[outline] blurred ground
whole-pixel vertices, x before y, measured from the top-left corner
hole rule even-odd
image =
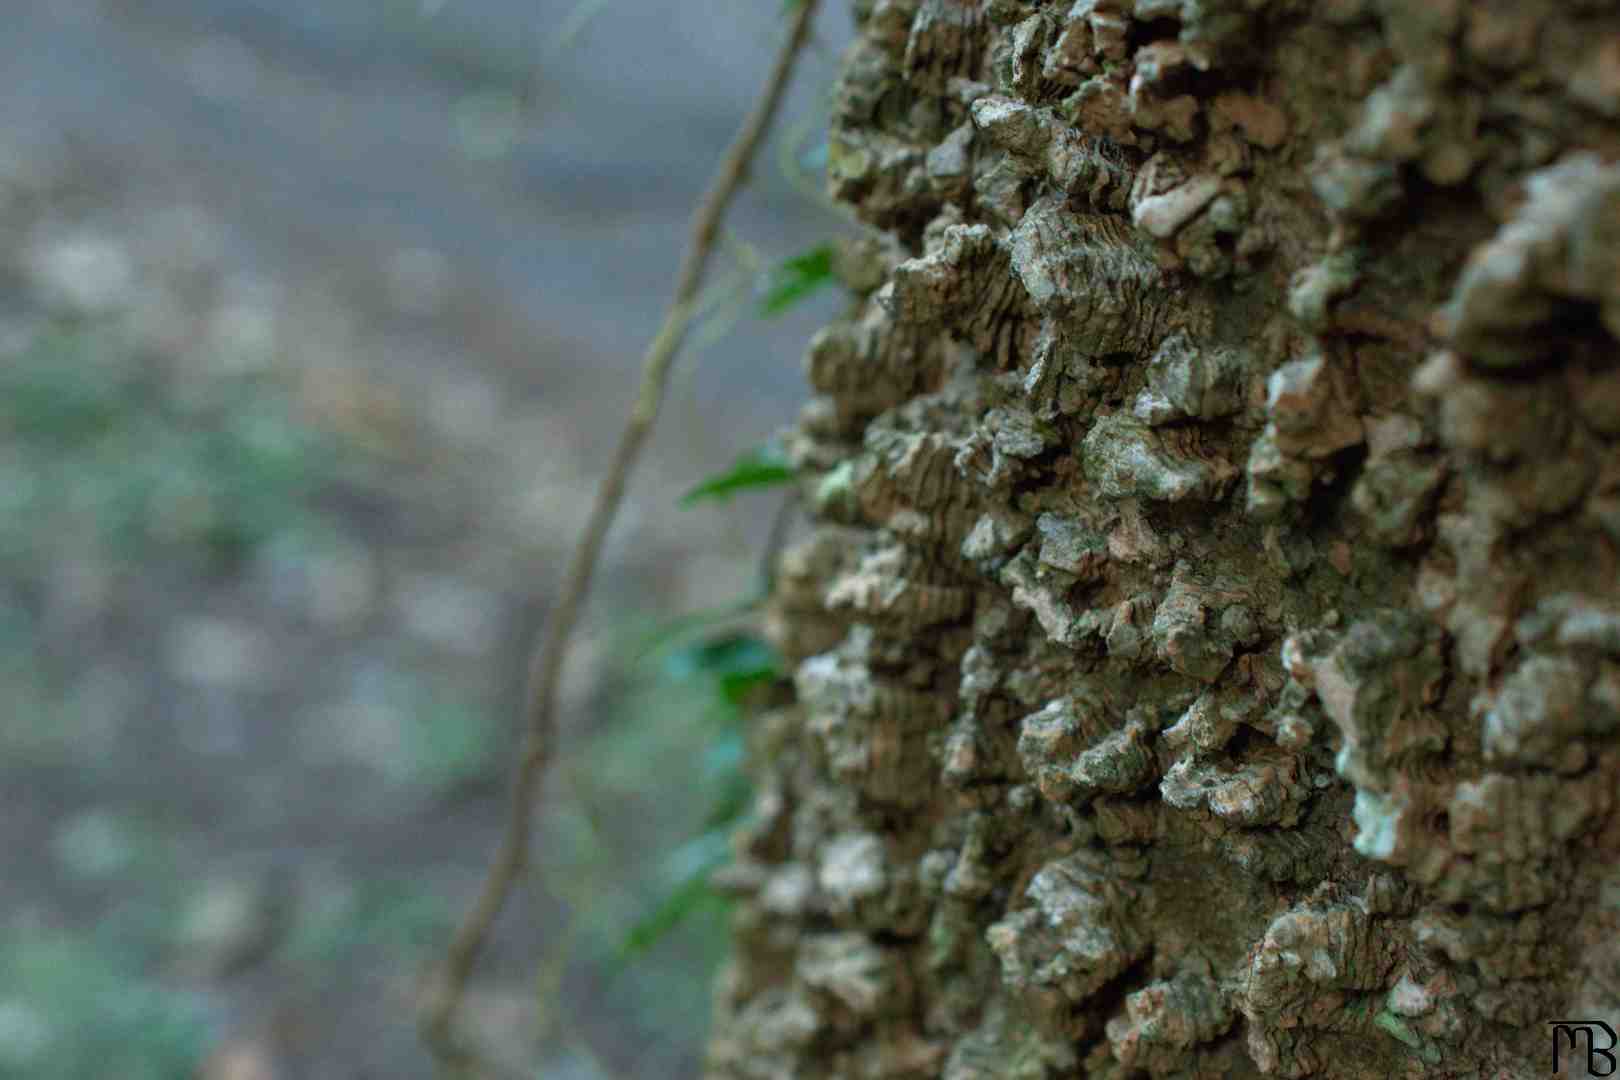
[[[689,209],[770,61],[780,4],[739,0],[389,0],[336,6],[320,0],[58,0],[11,9],[0,55],[0,702],[0,1077],[190,1076],[206,1054],[216,1078],[430,1076],[410,1028],[409,985],[480,877],[497,837],[522,652],[548,605],[667,293]],[[612,543],[567,689],[571,748],[543,814],[541,875],[503,924],[471,1007],[493,1040],[549,1077],[689,1075],[700,1043],[719,923],[699,920],[616,968],[613,951],[666,886],[656,860],[702,827],[708,718],[702,694],[628,667],[619,644],[634,627],[744,594],[773,501],[753,495],[732,510],[676,511],[674,497],[788,419],[799,397],[801,343],[839,300],[822,294],[771,324],[750,317],[742,293],[708,325],[731,333],[690,357]],[[773,264],[835,234],[840,224],[766,160],[730,222],[757,259]],[[834,6],[783,118],[790,136],[809,132],[848,17]],[[571,15],[595,14],[558,50]]]

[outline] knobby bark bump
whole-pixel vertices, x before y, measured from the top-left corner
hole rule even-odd
[[[1549,1067],[1553,1019],[1620,1021],[1620,580],[1620,14],[1610,2],[1459,0],[857,0],[829,138],[829,186],[871,229],[839,257],[852,311],[811,340],[805,366],[816,394],[788,439],[816,525],[779,564],[770,633],[795,670],[796,703],[760,718],[753,735],[756,809],[719,884],[736,896],[735,956],[719,982],[709,1068],[715,1078],[1538,1076]]]

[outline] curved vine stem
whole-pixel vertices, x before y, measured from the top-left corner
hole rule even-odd
[[[456,1022],[464,991],[493,924],[530,857],[532,812],[557,743],[556,697],[568,649],[608,533],[618,511],[628,481],[661,408],[673,362],[687,334],[723,217],[738,189],[746,182],[752,161],[775,116],[799,56],[806,44],[818,0],[797,0],[787,36],[776,57],[762,93],[724,155],[692,219],[690,235],[664,322],[644,354],[639,391],[608,469],[601,482],[583,534],[574,551],[550,625],[529,663],[523,742],[511,785],[507,828],[479,892],[462,919],[439,964],[428,972],[419,1005],[418,1025],[424,1042],[445,1068],[462,1071],[476,1068],[477,1057],[458,1036]]]

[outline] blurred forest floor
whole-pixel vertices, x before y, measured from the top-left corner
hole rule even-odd
[[[523,661],[631,394],[639,350],[660,315],[687,213],[768,58],[776,4],[610,4],[547,66],[536,59],[575,4],[493,1],[361,6],[221,0],[155,0],[137,7],[75,0],[20,12],[0,51],[8,88],[0,112],[0,531],[0,1077],[181,1077],[207,1065],[216,1079],[430,1076],[411,1024],[412,981],[471,893],[497,840]],[[799,393],[799,344],[838,300],[824,295],[768,326],[748,316],[745,274],[736,328],[688,366],[614,536],[565,693],[569,746],[544,807],[536,879],[502,923],[468,1007],[492,1042],[551,1077],[683,1075],[696,1064],[721,918],[708,908],[643,954],[620,958],[624,936],[670,886],[668,854],[701,831],[711,803],[712,704],[704,688],[629,657],[625,642],[662,617],[730,602],[750,590],[772,500],[754,495],[731,510],[676,511],[675,497],[787,419]],[[773,263],[833,234],[837,221],[767,166],[735,227]],[[838,43],[827,30],[789,115],[810,116]]]

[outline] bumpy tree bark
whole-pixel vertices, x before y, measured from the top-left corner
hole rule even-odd
[[[856,0],[859,29],[838,88],[829,167],[833,188],[874,230],[841,260],[855,310],[813,339],[806,364],[817,396],[791,438],[817,527],[782,559],[772,633],[795,669],[796,703],[766,717],[755,732],[756,814],[721,881],[738,895],[737,954],[717,989],[714,1077],[1338,1077],[1547,1075],[1551,1019],[1620,1019],[1620,584],[1620,348],[1620,11],[1598,0]]]

